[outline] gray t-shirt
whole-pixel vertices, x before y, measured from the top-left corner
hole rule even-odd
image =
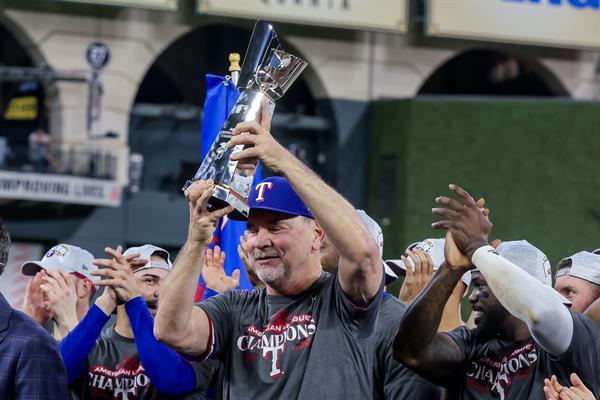
[[[553,357],[538,346],[532,337],[518,342],[495,339],[483,342],[478,339],[472,330],[462,327],[449,333],[464,353],[465,361],[461,368],[457,368],[453,384],[448,388],[451,399],[515,399],[522,400],[537,399],[544,400],[544,380],[554,374],[561,384],[571,386],[569,377],[574,371],[598,399],[600,392],[600,347],[598,343],[600,336],[600,324],[576,312],[571,312],[574,324],[573,338],[567,351],[559,357]]]
[[[373,390],[373,399],[378,400],[388,399],[433,400],[439,400],[443,398],[443,389],[434,385],[395,360],[393,356],[393,341],[401,319],[405,312],[406,306],[393,296],[383,292],[376,327],[377,340],[376,357],[373,370],[374,379]]]
[[[223,364],[222,391],[224,399],[258,398],[265,399],[363,399],[372,397],[372,368],[375,342],[374,327],[381,296],[379,292],[370,304],[363,308],[355,306],[342,290],[336,274],[323,273],[304,293],[293,297],[268,296],[265,289],[250,291],[229,291],[211,298],[199,305],[208,315],[212,325],[212,331],[207,356],[221,360]]]
[[[87,359],[87,372],[71,385],[72,398],[83,400],[91,399],[98,400],[157,400],[178,399],[201,400],[205,399],[205,394],[212,371],[213,364],[193,364],[196,374],[198,388],[196,392],[182,397],[170,397],[158,393],[147,376],[138,356],[137,348],[134,339],[126,338],[119,334],[112,328],[103,332],[96,342]]]

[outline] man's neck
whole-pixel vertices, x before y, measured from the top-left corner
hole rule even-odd
[[[134,337],[130,322],[127,315],[124,304],[117,307],[117,319],[114,330],[121,336],[126,338],[133,339]]]
[[[288,297],[300,294],[307,290],[321,275],[323,271],[319,263],[315,267],[311,267],[308,273],[302,275],[298,274],[298,279],[286,279],[285,277],[280,280],[281,282],[277,282],[271,285],[266,285],[267,294],[275,296],[284,296]]]

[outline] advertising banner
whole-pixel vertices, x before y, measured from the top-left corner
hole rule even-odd
[[[408,27],[408,2],[404,0],[329,0],[325,1],[305,0],[198,0],[198,12],[209,14],[257,19],[265,19],[269,21],[280,21],[304,24],[345,27],[350,28],[370,30],[386,30],[398,32],[406,32]]]
[[[557,47],[584,48],[600,48],[600,1],[594,0],[428,0],[427,34],[434,36],[443,36],[542,45]]]
[[[62,203],[117,207],[121,205],[122,189],[115,181],[76,177],[65,175],[58,175],[34,173],[24,173],[8,171],[0,171],[0,199],[15,199],[54,202]]]
[[[172,10],[176,10],[178,6],[178,0],[62,0],[67,1],[83,3],[90,3],[102,5],[122,6],[127,7],[149,8],[153,9]]]

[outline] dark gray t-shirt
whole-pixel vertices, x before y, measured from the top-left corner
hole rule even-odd
[[[211,298],[199,305],[208,315],[212,325],[212,335],[207,356],[221,360],[223,364],[222,394],[224,399],[258,398],[265,399],[363,399],[371,397],[372,369],[375,342],[374,327],[381,296],[377,294],[368,307],[362,308],[354,306],[342,290],[336,274],[323,273],[311,287],[300,295],[292,297],[268,296],[265,289],[250,291],[229,291]]]
[[[433,400],[439,400],[443,398],[443,389],[434,385],[395,360],[393,356],[393,341],[401,319],[405,312],[406,306],[393,296],[386,293],[383,293],[376,326],[377,341],[376,350],[376,358],[373,370],[374,379],[373,390],[373,399],[378,400],[388,399]]]
[[[87,359],[87,372],[70,386],[73,399],[85,400],[89,399],[100,400],[132,400],[136,399],[151,400],[185,399],[203,400],[212,372],[212,364],[194,364],[198,388],[197,392],[181,397],[171,397],[159,394],[151,383],[140,361],[135,341],[120,335],[113,328],[103,332],[96,342]]]
[[[449,389],[450,399],[493,399],[544,400],[545,396],[543,392],[544,380],[554,374],[561,384],[571,386],[569,378],[571,373],[576,372],[584,383],[598,398],[600,394],[600,347],[598,343],[600,336],[600,324],[576,312],[571,312],[574,324],[573,338],[567,351],[559,357],[553,357],[538,346],[532,338],[517,342],[495,339],[483,342],[478,340],[473,331],[466,328],[459,328],[449,333],[464,353],[465,361],[461,368],[457,368],[453,384]]]

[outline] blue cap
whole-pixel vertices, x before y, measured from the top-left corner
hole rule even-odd
[[[296,193],[287,179],[282,177],[274,176],[263,180],[252,188],[248,198],[248,204],[250,208],[250,213],[254,210],[265,210],[283,213],[294,216],[303,216],[314,219],[314,216],[298,195]]]

